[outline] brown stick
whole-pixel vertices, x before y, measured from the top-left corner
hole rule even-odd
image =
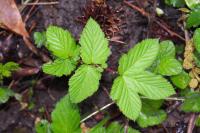
[[[184,37],[181,36],[175,32],[171,30],[163,24],[162,24],[158,18],[155,18],[155,23],[157,24],[172,36],[174,36],[178,38],[183,41],[185,41]],[[134,5],[134,4],[131,3],[126,1],[127,0],[124,0],[124,3],[128,6],[137,11],[142,15],[148,18],[148,20],[151,16],[150,13],[146,12],[144,9],[139,8],[139,7]]]
[[[187,133],[192,133],[194,128],[196,118],[196,114],[194,113],[192,113],[190,117],[189,123],[188,124]]]

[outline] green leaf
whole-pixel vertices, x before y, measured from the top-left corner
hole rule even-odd
[[[159,60],[160,59],[164,57],[175,57],[175,47],[173,42],[169,40],[165,40],[167,41],[162,41],[160,44],[160,48],[158,56]]]
[[[112,87],[111,92],[111,97],[116,103],[119,107],[123,114],[128,117],[128,118],[132,120],[136,120],[139,115],[141,108],[141,101],[139,96],[135,90],[134,89],[135,86],[134,86],[131,88],[128,86],[124,78],[120,76],[121,77],[116,78]]]
[[[36,124],[35,129],[36,129],[36,133],[51,133],[50,127],[50,123],[46,120],[41,120],[40,122]]]
[[[195,121],[195,126],[200,127],[200,116],[198,116]]]
[[[52,53],[54,55],[60,58],[66,59],[67,58],[72,57],[74,56],[74,52],[77,51],[78,46],[77,46],[75,41],[73,37],[71,35],[67,30],[62,30],[64,29],[54,26],[49,26],[46,33],[47,39],[47,47]]]
[[[139,43],[133,48],[127,53],[129,54],[124,54],[120,59],[119,63],[119,67],[118,70],[120,75],[122,75],[126,73],[133,73],[145,70],[147,68],[150,66],[151,66],[157,55],[159,50],[159,44],[157,39],[147,39]]]
[[[46,32],[35,32],[33,36],[35,41],[35,45],[36,44],[38,48],[40,48],[44,45],[46,45]]]
[[[45,64],[42,66],[43,72],[47,73],[48,74],[54,75],[60,77],[64,75],[70,75],[72,71],[76,68],[76,62],[72,61],[69,59],[57,59],[53,62],[50,62]]]
[[[165,57],[166,58],[162,58],[160,61],[160,62],[155,71],[160,74],[165,76],[169,76],[176,75],[182,72],[182,67],[181,63],[177,60],[173,58]]]
[[[200,9],[196,10],[194,10],[190,13],[188,18],[186,22],[186,26],[187,28],[196,27],[200,25]]]
[[[92,126],[92,130],[91,128],[88,133],[99,133],[97,132],[102,133],[99,131],[101,131],[105,132],[105,128],[103,128],[103,127],[109,119],[109,117],[107,117],[105,118],[96,125],[93,127]]]
[[[9,99],[10,97],[14,96],[15,93],[11,90],[7,88],[4,88],[0,87],[0,104],[6,103]]]
[[[190,92],[189,95],[188,93],[184,102],[181,107],[182,110],[186,112],[200,112],[200,93],[198,92]]]
[[[135,92],[138,92],[143,95],[151,99],[163,99],[171,95],[175,94],[175,92],[172,86],[166,79],[159,75],[156,75],[152,73],[145,71],[144,72],[136,73],[132,75],[126,75],[126,77],[130,79],[132,82],[132,87],[130,88],[133,88]]]
[[[101,77],[101,74],[99,70],[98,72],[98,69],[92,66],[88,65],[83,65],[79,67],[78,70],[76,70],[75,74],[70,78],[69,83],[69,92],[70,98],[74,103],[78,103],[82,101],[93,94],[95,92],[96,92],[99,86],[99,81]]]
[[[200,28],[197,28],[194,33],[193,40],[196,50],[200,53]]]
[[[108,41],[105,37],[105,36],[98,23],[94,20],[91,18],[90,18],[87,23],[81,35],[80,41],[81,47],[81,56],[84,63],[89,64],[99,64],[104,65],[107,60],[107,59],[110,54],[110,50],[108,46]]]
[[[165,0],[165,3],[168,5],[172,5],[174,7],[183,7],[185,4],[185,0]]]
[[[137,120],[137,124],[138,123],[140,127],[145,128],[145,127],[157,125],[161,123],[167,118],[167,113],[166,115],[165,111],[161,110],[159,110],[152,112],[140,113],[140,115]]]
[[[15,71],[20,68],[18,64],[14,62],[9,62],[3,65],[4,64],[0,63],[0,80],[4,79],[2,78],[5,77],[10,77],[12,72]]]
[[[171,80],[173,84],[177,87],[181,89],[185,89],[188,85],[191,79],[189,75],[189,74],[184,71],[183,70],[180,74],[173,76],[170,77]]]
[[[70,99],[68,95],[67,95],[59,101],[56,105],[56,106],[51,115],[52,117],[52,121],[51,128],[54,133],[81,133],[80,122],[80,117],[78,108],[76,104],[71,103]]]
[[[186,3],[189,8],[191,9],[198,5],[199,3],[200,5],[200,1],[198,0],[185,0]]]

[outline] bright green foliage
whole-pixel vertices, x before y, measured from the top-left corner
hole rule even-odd
[[[46,32],[35,32],[34,35],[35,44],[36,44],[38,48],[40,48],[44,45],[46,45]]]
[[[200,25],[200,9],[196,9],[196,10],[191,11],[191,13],[190,13],[188,18],[186,22],[187,26],[186,24],[187,28],[196,27]]]
[[[7,88],[0,87],[0,104],[6,103],[9,99],[11,97],[15,95],[15,93],[11,90]]]
[[[163,100],[143,100],[142,105],[142,110],[137,120],[137,122],[140,126],[141,127],[145,127],[157,125],[161,123],[166,119],[167,115],[163,110],[159,110],[159,109],[163,102]]]
[[[45,64],[43,64],[42,68],[45,73],[53,75],[60,77],[63,75],[70,75],[72,71],[76,68],[76,62],[69,59],[61,59],[57,58],[59,59],[54,60],[54,62],[49,62]]]
[[[78,108],[76,104],[71,103],[70,99],[68,95],[67,95],[59,101],[56,105],[56,106],[51,115],[52,117],[52,121],[51,128],[54,133],[81,133],[80,124],[80,116]]]
[[[189,92],[191,93],[187,94],[186,98],[183,104],[182,105],[181,109],[186,112],[200,112],[200,93],[198,92]]]
[[[157,59],[154,63],[152,67],[153,67],[154,70],[152,70],[156,73],[158,73],[165,76],[177,75],[177,74],[181,73],[182,69],[182,67],[181,63],[177,60],[175,58],[175,47],[172,41],[167,41],[169,40],[165,41],[164,41],[160,43],[160,49]]]
[[[36,129],[36,133],[51,133],[50,127],[50,123],[46,120],[41,120],[40,122],[36,124],[35,129]]]
[[[177,87],[181,89],[185,89],[188,85],[191,79],[189,75],[189,74],[184,71],[183,70],[180,74],[173,76],[170,77],[171,80],[173,84]]]
[[[138,94],[139,93],[151,99],[162,99],[167,97],[175,93],[175,92],[171,84],[165,79],[162,76],[158,75],[145,71],[149,66],[151,66],[155,59],[159,50],[159,47],[158,40],[154,39],[148,39],[138,44],[126,54],[122,56],[119,62],[119,72],[120,76],[117,78],[115,80],[111,90],[111,97],[117,104],[122,112],[129,118],[133,120],[136,120],[139,115],[141,108],[141,101]]]
[[[193,40],[196,50],[200,53],[200,28],[199,28],[197,29],[196,29],[194,33]]]
[[[69,32],[69,31],[63,29],[55,26],[49,26],[46,33],[47,39],[47,46],[48,50],[50,50],[54,56],[65,59],[67,58],[74,57],[76,52],[78,48],[74,39]]]
[[[186,3],[188,7],[192,9],[193,8],[199,4],[200,4],[200,1],[198,0],[185,0]]]
[[[131,74],[142,71],[149,67],[152,64],[156,57],[158,53],[159,49],[158,40],[156,39],[146,39],[138,44],[133,48],[126,54],[125,54],[120,58],[119,62],[119,66],[118,70],[120,75]]]
[[[80,41],[81,47],[81,57],[84,63],[89,64],[95,64],[104,65],[107,60],[107,59],[110,54],[110,50],[108,46],[108,41],[105,37],[105,36],[98,23],[96,22],[91,18],[90,18],[87,23],[84,29],[82,34],[81,35]]]
[[[95,92],[97,91],[99,85],[99,81],[101,77],[101,74],[99,70],[95,67],[88,65],[83,65],[79,67],[78,70],[76,70],[75,74],[70,78],[69,83],[69,90],[70,98],[74,103],[78,103],[90,96]]]
[[[185,4],[185,0],[165,0],[165,3],[168,5],[172,5],[174,7],[183,7]]]

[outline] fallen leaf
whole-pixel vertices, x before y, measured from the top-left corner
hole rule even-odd
[[[25,24],[23,22],[19,11],[14,0],[0,0],[0,21],[1,25],[0,26],[3,28],[5,28],[10,30],[24,37],[28,38],[29,36],[29,35],[26,29],[25,28]]]

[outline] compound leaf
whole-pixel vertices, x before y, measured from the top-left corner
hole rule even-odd
[[[139,43],[133,48],[127,53],[129,54],[125,54],[120,58],[118,72],[119,70],[119,74],[121,75],[125,73],[134,73],[139,71],[143,71],[144,70],[150,66],[151,66],[157,55],[159,50],[159,44],[158,39],[147,39]]]
[[[128,87],[123,77],[119,77],[116,79],[115,80],[111,90],[111,97],[116,103],[119,107],[123,114],[132,120],[136,120],[136,119],[139,115],[141,108],[141,101],[139,96],[135,90],[134,89],[134,85],[132,88]]]
[[[83,65],[79,67],[78,70],[76,70],[75,74],[70,78],[69,83],[69,91],[70,97],[73,103],[78,103],[82,101],[93,94],[93,93],[97,91],[99,85],[99,81],[101,77],[101,75],[100,71],[96,68],[92,66],[88,65]]]
[[[186,95],[186,98],[183,104],[182,105],[181,109],[186,112],[200,112],[200,93],[198,92],[190,92],[190,93]]]
[[[91,18],[90,18],[87,23],[81,35],[80,41],[81,47],[81,56],[84,63],[89,64],[99,64],[104,65],[107,60],[107,59],[110,54],[110,50],[108,46],[108,40],[106,39],[104,34],[99,25],[96,21]]]
[[[62,29],[62,28],[54,26],[49,26],[46,33],[47,41],[47,49],[51,51],[53,55],[57,56],[57,57],[65,59],[69,57],[73,57],[74,53],[75,50],[76,52],[77,47],[76,43],[74,39],[71,35],[69,31],[65,30]]]
[[[73,61],[69,59],[56,59],[54,62],[50,62],[45,64],[42,66],[43,72],[47,73],[48,74],[54,75],[60,77],[64,75],[70,75],[72,71],[76,68],[76,62]]]
[[[80,122],[80,117],[78,108],[76,104],[71,103],[70,99],[68,95],[67,95],[59,101],[56,105],[56,106],[51,115],[52,117],[52,121],[51,128],[54,133],[81,133]]]

